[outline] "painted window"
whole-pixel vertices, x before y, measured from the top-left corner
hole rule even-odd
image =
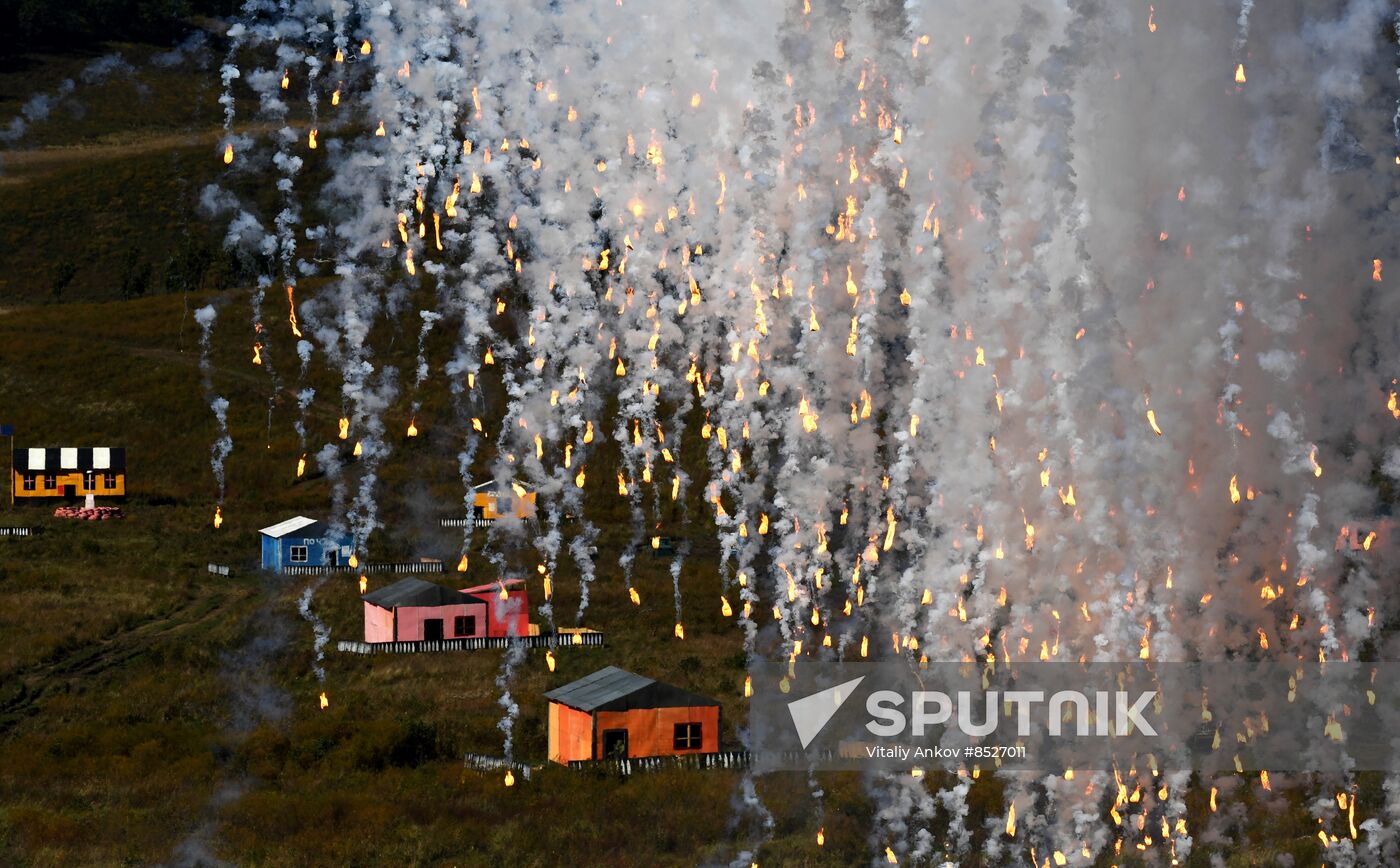
[[[23,479],[23,491],[36,491],[36,478],[35,474],[24,474]]]
[[[454,619],[454,635],[461,637],[471,637],[475,635],[476,631],[476,616],[456,616]]]
[[[95,478],[95,472],[90,470],[84,472],[84,487],[86,491],[96,491]]]
[[[52,489],[57,487],[57,482],[56,475],[52,474],[44,474],[44,485],[45,489]]]
[[[308,547],[304,545],[294,545],[289,547],[289,552],[290,562],[296,564],[305,564],[308,560]]]
[[[496,506],[496,510],[499,515],[503,516],[511,514],[513,510],[513,500],[509,497],[498,497]]]
[[[702,730],[702,723],[684,723],[674,725],[674,750],[697,750],[701,748]]]
[[[112,490],[116,488],[116,474],[112,472],[107,472],[103,474],[103,487],[108,490]]]

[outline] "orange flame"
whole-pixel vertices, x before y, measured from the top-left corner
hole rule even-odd
[[[468,558],[466,554],[463,554],[457,566],[457,572],[466,572],[468,568]]]
[[[326,709],[329,705],[327,694],[324,691],[319,694],[319,704],[321,709]]]
[[[226,146],[223,156],[223,161],[226,165],[232,163],[234,159],[234,150],[232,144],[230,143],[226,145]]]
[[[1241,62],[1237,67],[1234,78],[1237,84],[1242,84],[1246,82],[1246,77],[1244,67]]]
[[[304,453],[298,460],[296,475],[299,479],[304,475],[306,467],[306,456]]]
[[[348,418],[342,417],[339,421],[339,439],[343,440],[347,439],[349,422]]]
[[[302,333],[299,329],[298,320],[296,315],[294,293],[294,286],[288,285],[286,289],[289,303],[289,320],[292,332],[297,337],[302,337]]]
[[[359,583],[360,593],[362,594],[366,593],[368,583],[366,574],[359,577]]]
[[[221,507],[216,506],[216,508],[213,519],[213,527],[216,529],[220,528],[223,522],[223,519],[221,511]]]
[[[262,344],[256,342],[253,346],[253,354],[252,363],[255,365],[262,365],[261,352]]]
[[[411,421],[407,431],[407,437],[416,437],[418,434],[418,429],[416,425],[416,416]]]

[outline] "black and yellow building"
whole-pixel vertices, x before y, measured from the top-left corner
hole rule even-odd
[[[509,517],[527,519],[535,516],[536,502],[536,494],[527,492],[517,486],[500,487],[494,480],[473,486],[473,517],[477,526],[484,526],[502,518]]]
[[[13,490],[15,498],[70,497],[125,497],[126,465],[124,448],[37,447],[16,449],[13,454]]]

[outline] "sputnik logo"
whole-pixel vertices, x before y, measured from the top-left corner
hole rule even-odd
[[[863,681],[865,675],[788,703],[788,708],[803,748],[806,749],[854,692],[856,687]]]

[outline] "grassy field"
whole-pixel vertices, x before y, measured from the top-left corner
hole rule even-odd
[[[677,771],[618,778],[551,767],[507,790],[497,775],[463,771],[463,752],[500,754],[499,652],[369,657],[328,653],[324,685],[313,674],[312,628],[295,611],[308,579],[273,580],[254,571],[258,528],[297,513],[323,515],[331,499],[326,478],[294,479],[297,376],[286,326],[277,321],[266,338],[270,367],[253,367],[249,298],[217,244],[218,231],[194,209],[198,190],[222,171],[212,151],[219,123],[212,74],[150,68],[148,47],[124,46],[139,73],[83,88],[5,156],[0,199],[0,420],[17,426],[20,444],[108,444],[128,447],[130,497],[125,521],[87,524],[51,518],[51,506],[22,506],[0,522],[44,527],[40,537],[0,540],[0,861],[20,865],[149,864],[204,855],[256,865],[689,865],[730,859],[755,830],[734,825],[737,773]],[[641,557],[634,577],[644,605],[632,606],[615,565],[631,536],[622,502],[601,483],[590,489],[590,515],[601,528],[599,574],[583,623],[607,633],[606,648],[561,651],[555,673],[532,651],[509,682],[521,711],[514,730],[516,759],[542,764],[546,751],[544,691],[612,663],[721,700],[728,747],[744,717],[741,634],[720,612],[713,532],[707,521],[665,528],[698,544],[681,575],[687,639],[675,641],[669,561]],[[436,518],[461,512],[456,460],[462,433],[448,424],[446,391],[435,385],[421,397],[420,438],[398,440],[380,476],[383,530],[369,541],[373,557],[455,556],[459,539],[435,529]],[[770,775],[758,783],[775,825],[758,858],[763,865],[849,865],[868,862],[884,845],[867,839],[874,809],[859,776],[819,775],[825,798],[819,819],[805,776]],[[1305,865],[1322,857],[1301,799],[1255,805],[1246,796],[1248,841],[1196,847],[1190,865],[1222,852],[1230,865],[1263,864],[1286,852]],[[214,392],[229,399],[232,439],[223,529],[209,526],[217,490],[208,465],[215,427],[201,380],[195,308],[212,301],[221,307],[212,354]],[[30,95],[80,71],[91,58],[37,58],[0,73],[0,122]],[[333,577],[318,585],[312,606],[337,638],[361,638],[361,610],[354,578]],[[320,396],[307,415],[313,447],[334,438],[339,383],[317,364],[308,377]],[[1000,784],[986,777],[971,790],[975,850],[1003,812]],[[407,369],[417,338],[411,322],[376,335],[379,363]],[[211,250],[209,270],[194,282],[166,279],[183,250]],[[567,625],[578,607],[577,576],[566,567],[556,576],[556,608]],[[130,271],[152,266],[143,291],[121,299]],[[385,415],[391,431],[407,426],[409,395]],[[1361,803],[1371,815],[1382,801],[1377,782],[1367,779]],[[1208,808],[1199,792],[1190,801],[1194,828]],[[233,565],[228,579],[206,573],[209,561]],[[524,552],[506,552],[513,566],[530,573]],[[589,477],[610,479],[605,455]],[[818,825],[826,827],[826,847],[814,846]]]

